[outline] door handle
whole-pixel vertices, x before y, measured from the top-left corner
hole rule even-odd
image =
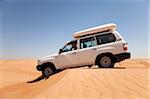
[[[96,50],[96,48],[92,48],[94,49],[90,49],[92,50]]]

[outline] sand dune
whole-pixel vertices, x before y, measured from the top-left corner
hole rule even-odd
[[[33,60],[29,59],[31,60],[26,60],[0,61],[0,99],[149,99],[150,97],[150,81],[149,76],[150,78],[150,63],[148,59],[133,59],[124,61],[120,63],[115,64],[115,68],[113,69],[98,69],[96,66],[89,69],[87,67],[81,68],[68,69],[54,75],[53,75],[47,79],[45,79],[32,83],[28,83],[26,82],[37,78],[42,75],[41,74],[40,72],[36,71],[35,67],[36,65],[36,60]]]

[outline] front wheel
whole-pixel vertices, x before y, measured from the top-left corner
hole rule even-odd
[[[48,77],[54,73],[53,69],[49,66],[45,67],[42,71],[42,74],[46,77]]]
[[[112,57],[110,56],[103,56],[99,57],[99,58],[97,62],[99,63],[97,63],[100,69],[101,67],[104,68],[113,68],[114,66],[114,62]]]

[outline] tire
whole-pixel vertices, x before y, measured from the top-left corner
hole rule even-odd
[[[110,55],[102,55],[104,56],[100,56],[97,60],[97,64],[99,67],[100,68],[113,68],[114,66],[114,62],[115,64],[113,57]]]
[[[54,73],[53,69],[49,66],[45,67],[42,71],[42,74],[46,77],[48,77],[53,74],[54,74]]]

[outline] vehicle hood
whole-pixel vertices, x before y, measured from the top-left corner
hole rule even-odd
[[[56,57],[60,55],[58,53],[54,53],[56,54],[53,54],[39,58],[38,60],[43,61],[43,60],[52,59],[52,60],[56,58]]]

